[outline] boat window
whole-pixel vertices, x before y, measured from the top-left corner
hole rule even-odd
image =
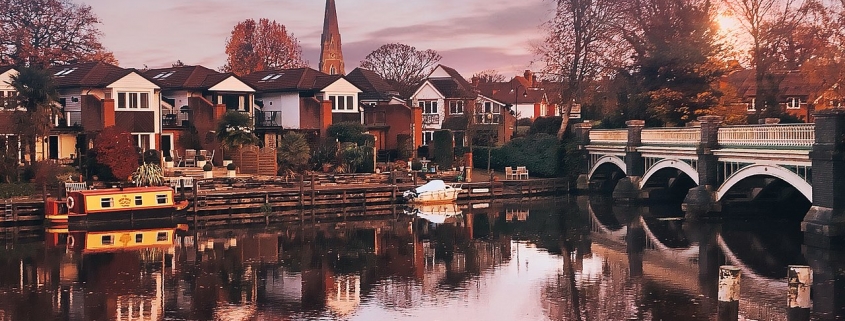
[[[136,197],[135,195],[135,205],[138,206],[142,205],[143,201],[142,202],[142,197],[141,195],[137,195]]]
[[[166,232],[159,232],[157,235],[157,241],[166,241],[168,240],[168,236]]]
[[[109,198],[101,198],[101,207],[104,208],[109,208],[113,207],[113,198]]]
[[[168,198],[166,194],[158,194],[157,196],[156,194],[157,203],[160,204],[166,204],[167,202],[167,198]]]
[[[143,234],[139,233],[135,235],[135,242],[138,243],[142,243],[143,241]]]
[[[102,245],[113,245],[113,237],[110,235],[104,235],[101,237],[101,241]]]

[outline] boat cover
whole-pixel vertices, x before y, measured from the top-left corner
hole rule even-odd
[[[447,187],[446,183],[442,180],[433,180],[429,182],[417,188],[416,187],[416,192],[419,194],[426,192],[445,190]]]

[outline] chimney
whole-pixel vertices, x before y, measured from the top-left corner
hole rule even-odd
[[[471,83],[473,87],[477,87],[480,81],[480,78],[476,76],[473,76],[471,79]]]
[[[533,87],[534,85],[534,76],[531,70],[525,70],[523,75],[526,80],[528,83],[528,87]]]

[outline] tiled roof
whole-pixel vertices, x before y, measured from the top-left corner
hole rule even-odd
[[[341,75],[329,75],[310,68],[298,68],[294,69],[270,70],[256,72],[243,77],[243,80],[258,91],[269,92],[311,91],[320,90],[326,87],[342,77]]]
[[[468,82],[454,69],[440,64],[437,68],[441,68],[451,77],[447,78],[434,78],[430,77],[428,80],[437,90],[447,98],[464,99],[474,99],[478,96],[472,85]]]
[[[203,66],[180,66],[176,67],[155,69],[146,70],[143,74],[157,84],[163,89],[167,90],[184,89],[189,89],[204,90],[212,87],[224,80],[232,76],[237,77],[230,73],[221,73]]]
[[[12,69],[14,69],[14,66],[0,66],[0,74],[2,74]]]
[[[393,97],[398,96],[398,92],[391,85],[375,72],[367,69],[360,68],[356,68],[346,76],[347,80],[362,90],[362,92],[359,96],[359,100],[367,100],[388,101]]]
[[[519,81],[522,77],[516,77],[516,79],[509,82],[490,82],[480,83],[476,86],[480,93],[495,100],[509,104],[528,104],[541,103],[545,96],[545,89],[541,87],[532,87]],[[519,82],[519,84],[514,83]]]
[[[83,63],[51,66],[48,70],[54,76],[54,81],[57,88],[84,87],[105,87],[114,82],[135,71],[134,69],[126,69],[110,64],[102,62]]]
[[[799,71],[780,71],[772,73],[773,78],[778,87],[778,93],[781,99],[789,97],[810,96],[818,93],[826,88],[821,88],[822,84],[817,81],[813,81]],[[725,77],[725,82],[734,90],[737,97],[744,98],[756,97],[757,85],[755,79],[756,70],[752,69],[746,69],[733,72]]]

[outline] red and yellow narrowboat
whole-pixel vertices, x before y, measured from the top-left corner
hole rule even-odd
[[[69,193],[66,199],[59,201],[52,201],[47,203],[46,219],[52,223],[65,223],[71,220],[79,219],[96,220],[112,220],[160,218],[171,216],[184,209],[188,206],[188,201],[175,202],[175,191],[168,187],[131,187],[129,188],[117,188],[75,191]]]

